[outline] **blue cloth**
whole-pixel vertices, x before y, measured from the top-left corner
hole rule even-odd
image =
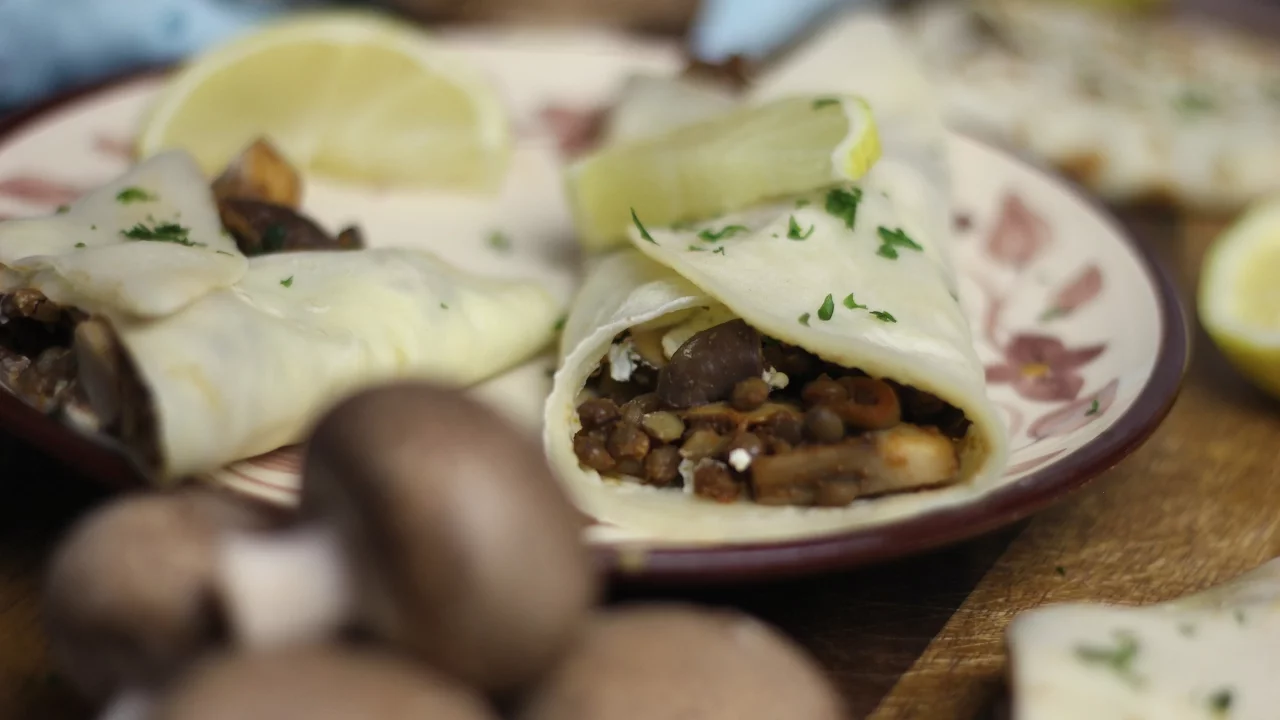
[[[880,0],[703,0],[698,16],[690,34],[690,49],[695,56],[706,62],[721,62],[736,54],[751,58],[759,58],[784,45],[827,13],[836,10],[841,6],[880,4]]]

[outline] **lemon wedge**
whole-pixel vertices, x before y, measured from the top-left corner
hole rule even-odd
[[[1205,329],[1230,362],[1255,384],[1272,395],[1280,397],[1280,197],[1256,205],[1216,240],[1205,257],[1199,289],[1199,314]]]
[[[607,146],[575,163],[567,172],[568,193],[580,239],[587,250],[601,250],[624,242],[633,210],[651,224],[662,226],[704,220],[767,200],[808,192],[863,177],[880,156],[880,143],[872,112],[866,100],[851,96],[789,97],[758,106],[741,108],[658,135]]]
[[[195,59],[169,80],[146,120],[137,145],[143,158],[172,147],[189,151],[208,174],[216,173],[255,138],[265,135],[295,163],[314,172],[353,182],[447,188],[455,190],[490,190],[499,185],[509,160],[511,139],[508,117],[493,86],[415,27],[374,13],[356,12],[322,12],[295,15],[237,39]]]

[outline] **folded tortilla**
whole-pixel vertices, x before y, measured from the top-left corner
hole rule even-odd
[[[161,481],[217,467],[299,441],[331,402],[365,385],[404,378],[428,379],[460,385],[470,385],[521,363],[550,342],[561,307],[538,283],[486,278],[463,272],[426,251],[387,248],[337,253],[321,251],[269,255],[251,258],[248,271],[236,286],[210,294],[173,315],[153,321],[108,320],[83,322],[76,330],[76,349],[81,381],[104,425],[117,427],[122,440],[148,474]]]
[[[189,155],[181,151],[168,151],[148,159],[113,181],[87,194],[57,214],[45,217],[0,222],[0,293],[21,289],[37,290],[56,304],[89,313],[152,318],[171,314],[210,292],[227,287],[239,280],[246,270],[246,259],[232,238],[223,232],[209,183]]]
[[[884,155],[863,181],[843,191],[861,196],[851,229],[847,217],[827,212],[827,192],[733,214],[691,229],[646,227],[641,216],[629,236],[634,248],[597,260],[570,311],[561,345],[563,360],[547,404],[544,440],[551,463],[582,510],[603,523],[594,530],[600,539],[732,543],[814,536],[871,525],[970,499],[998,484],[1007,459],[1007,432],[986,395],[983,367],[974,350],[948,254],[949,196],[942,130],[917,70],[882,22],[867,23],[862,47],[885,50],[864,71],[839,76],[846,81],[798,88],[795,92],[859,91],[858,76],[888,74],[901,83],[864,82],[884,140]],[[605,478],[580,464],[573,447],[579,395],[620,334],[632,328],[657,329],[683,323],[698,312],[720,320],[739,318],[766,336],[804,349],[822,359],[930,393],[962,411],[971,424],[959,447],[958,481],[943,488],[861,499],[837,508],[764,506],[747,501],[719,504],[682,491]],[[781,96],[789,85],[785,68],[760,94]],[[744,230],[710,243],[699,234],[706,229],[716,233],[732,225]]]

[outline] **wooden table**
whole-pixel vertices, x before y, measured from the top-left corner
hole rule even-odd
[[[943,552],[852,573],[756,587],[727,588],[674,597],[739,605],[781,626],[808,647],[830,671],[857,717],[973,720],[992,716],[1002,694],[1002,630],[1016,612],[1048,602],[1083,600],[1144,603],[1166,599],[1221,581],[1280,553],[1280,465],[1274,461],[1280,438],[1280,405],[1251,390],[1227,365],[1199,331],[1191,369],[1181,396],[1168,420],[1142,449],[1065,502],[1013,528]],[[68,720],[92,717],[49,666],[39,624],[38,591],[42,565],[54,543],[76,517],[103,499],[105,493],[10,439],[0,439],[0,716]],[[1125,212],[1127,225],[1178,270],[1183,289],[1193,288],[1202,253],[1221,224],[1212,220],[1175,218],[1165,212]]]

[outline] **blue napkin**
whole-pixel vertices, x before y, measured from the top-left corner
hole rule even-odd
[[[698,16],[690,34],[690,50],[695,57],[706,62],[720,62],[735,54],[750,58],[759,58],[784,45],[826,14],[844,6],[883,4],[883,0],[703,0]]]

